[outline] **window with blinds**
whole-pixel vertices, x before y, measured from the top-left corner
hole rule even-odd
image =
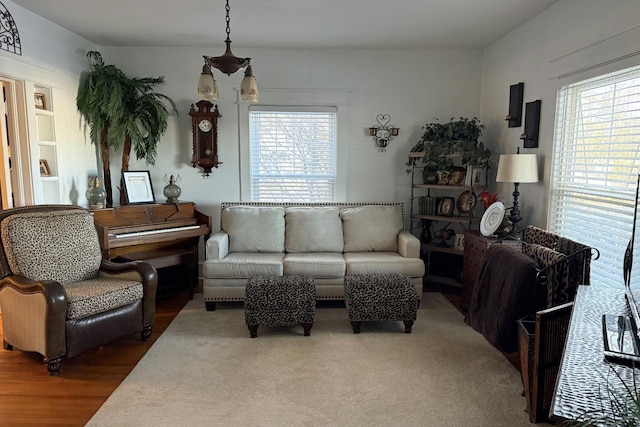
[[[600,259],[592,264],[591,271],[592,284],[614,287],[623,285],[622,262],[625,250],[631,236],[636,181],[640,168],[640,66],[561,87],[558,95],[550,193],[549,230],[597,248],[601,254]]]
[[[336,109],[320,107],[307,108],[297,107],[287,108],[255,106],[249,111],[250,160],[250,174],[251,196],[253,201],[278,202],[319,202],[334,201],[336,181]]]

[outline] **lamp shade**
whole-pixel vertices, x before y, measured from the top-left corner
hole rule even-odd
[[[201,98],[208,100],[217,100],[219,96],[217,85],[213,76],[209,65],[205,64],[204,66],[198,82],[198,93]]]
[[[500,155],[497,172],[496,182],[525,183],[533,183],[538,182],[538,177],[537,156],[534,154],[505,154]]]
[[[257,103],[259,98],[257,82],[253,75],[251,65],[249,65],[245,71],[245,75],[242,80],[241,85],[241,97],[244,102]]]

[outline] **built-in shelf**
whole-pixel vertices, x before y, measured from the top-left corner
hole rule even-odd
[[[34,181],[40,183],[39,197],[35,200],[39,203],[60,203],[60,188],[57,151],[57,141],[55,125],[55,119],[53,99],[53,90],[49,87],[38,85],[34,85],[35,120],[38,151],[38,159],[40,166],[38,170],[34,171]],[[48,169],[48,175],[41,175],[42,165],[45,161]],[[42,105],[44,108],[37,107]]]
[[[40,115],[53,117],[54,114],[53,111],[49,110],[40,109],[36,108],[36,115]]]

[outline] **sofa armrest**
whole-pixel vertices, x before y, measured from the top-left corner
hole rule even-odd
[[[401,256],[408,258],[420,258],[421,243],[419,239],[408,231],[402,230],[398,235],[398,251]]]
[[[219,231],[211,235],[212,236],[206,241],[205,248],[206,253],[204,258],[207,260],[217,260],[225,258],[229,252],[229,237],[227,233],[223,231]]]

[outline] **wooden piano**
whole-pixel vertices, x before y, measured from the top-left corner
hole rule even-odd
[[[173,204],[159,204],[129,205],[103,209],[93,210],[95,227],[98,233],[103,259],[112,260],[145,260],[157,269],[177,265],[186,265],[188,269],[190,296],[198,281],[198,249],[201,236],[208,236],[211,232],[211,218],[197,210],[195,204],[190,202],[180,202]]]

